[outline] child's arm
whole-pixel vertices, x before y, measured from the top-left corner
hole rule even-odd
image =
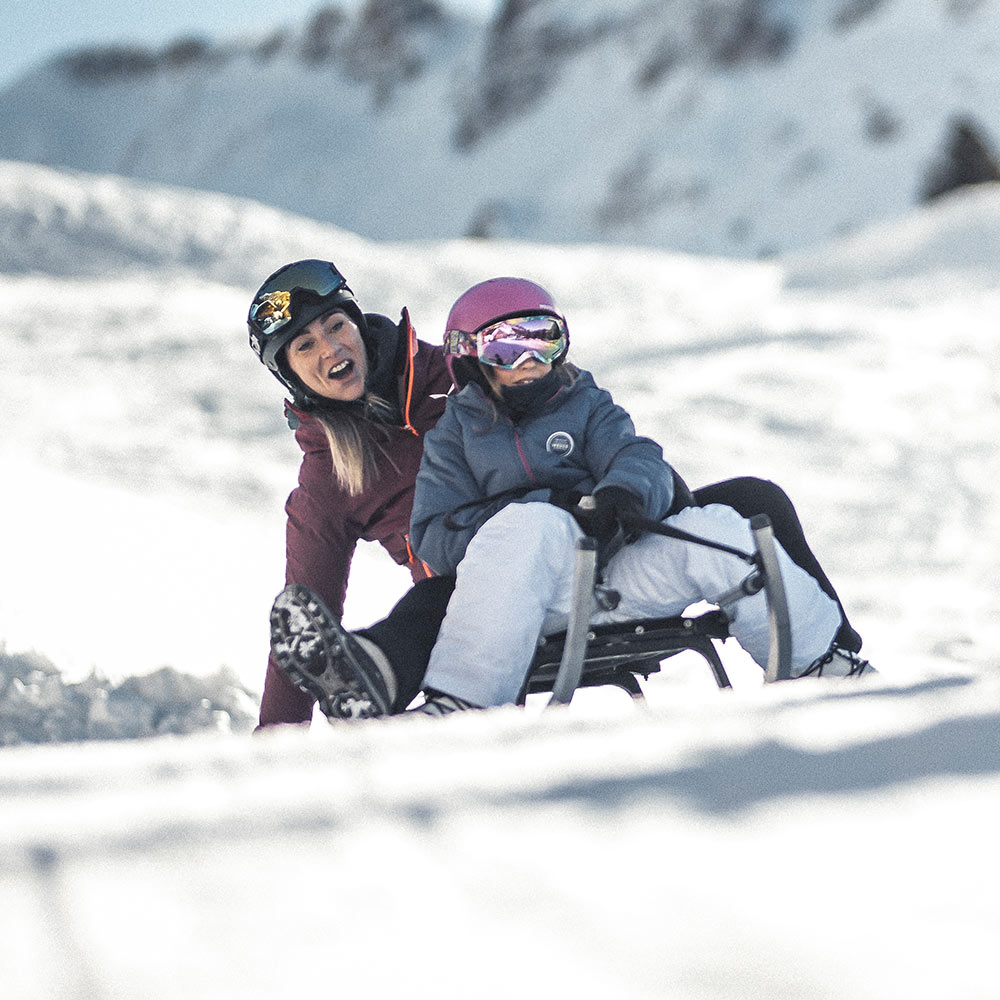
[[[450,574],[454,572],[476,530],[500,505],[490,504],[478,509],[474,502],[486,498],[467,461],[458,423],[447,410],[434,429],[425,435],[423,456],[416,481],[410,529],[410,541],[415,554],[437,574]],[[472,506],[455,511],[467,503]]]
[[[638,436],[629,414],[614,402],[609,394],[602,391],[600,403],[595,407],[588,421],[586,437],[586,461],[596,480],[594,491],[613,486],[626,489],[640,498],[645,516],[659,520],[666,516],[672,504],[674,489],[674,476],[672,468],[664,459],[660,445],[648,438]]]

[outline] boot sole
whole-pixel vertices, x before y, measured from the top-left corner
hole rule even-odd
[[[271,651],[279,667],[299,689],[314,697],[325,715],[334,720],[375,718],[389,714],[388,694],[382,689],[380,672],[354,640],[342,629],[336,618],[313,592],[300,584],[287,587],[276,599],[270,614]]]

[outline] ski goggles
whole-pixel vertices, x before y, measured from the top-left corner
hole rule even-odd
[[[450,354],[461,356],[474,356],[481,362],[490,366],[510,370],[531,359],[550,365],[565,352],[568,344],[568,335],[565,321],[558,316],[541,314],[506,318],[482,327],[473,334],[455,330],[447,332],[447,347]]]
[[[309,292],[323,299],[346,285],[344,277],[328,261],[308,260],[293,264],[276,273],[259,289],[250,309],[248,319],[262,338],[269,338],[292,320],[292,296],[298,292]]]

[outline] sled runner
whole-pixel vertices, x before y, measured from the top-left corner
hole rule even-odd
[[[588,624],[597,582],[597,545],[593,538],[583,537],[578,545],[573,600],[566,630],[541,639],[522,695],[552,691],[549,705],[569,704],[578,687],[609,685],[619,686],[635,698],[644,697],[638,680],[659,671],[661,661],[688,649],[702,655],[720,688],[732,687],[714,643],[729,638],[728,609],[741,599],[764,590],[768,606],[770,645],[765,680],[772,681],[790,678],[791,647],[789,617],[770,521],[764,514],[751,518],[755,552],[742,552],[639,517],[630,527],[680,537],[689,542],[724,549],[747,562],[751,570],[737,588],[716,598],[717,609],[695,616],[649,619],[598,626]]]

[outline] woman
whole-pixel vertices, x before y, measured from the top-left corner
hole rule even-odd
[[[381,315],[363,313],[343,276],[330,261],[304,260],[284,266],[267,279],[255,295],[248,316],[251,348],[292,396],[284,409],[303,453],[298,485],[286,502],[286,585],[304,584],[339,618],[343,612],[351,559],[359,539],[378,541],[396,562],[408,566],[415,581],[426,581],[407,595],[389,618],[349,643],[353,655],[372,671],[366,651],[384,664],[387,656],[399,669],[387,669],[380,712],[405,707],[418,689],[450,589],[450,581],[433,580],[408,549],[408,531],[414,481],[422,454],[422,436],[440,417],[451,382],[439,348],[417,342],[405,309],[398,324]],[[269,660],[261,706],[260,725],[309,722],[315,701],[325,693],[309,678],[283,672],[273,654]],[[323,707],[330,715],[340,714],[339,701],[327,699]]]
[[[678,496],[678,478],[655,442],[637,435],[629,415],[586,372],[567,363],[570,330],[548,292],[530,280],[499,277],[473,286],[455,303],[448,320],[446,347],[458,392],[427,439],[417,479],[411,527],[415,552],[438,573],[457,573],[457,582],[426,673],[424,713],[432,714],[517,703],[541,635],[561,627],[569,613],[577,543],[586,529],[604,549],[605,583],[618,596],[612,608],[593,606],[592,624],[679,615],[690,605],[735,590],[745,574],[745,566],[729,552],[653,533],[628,538],[629,525],[639,516],[730,547],[751,548],[750,523],[725,504],[691,505],[689,495]],[[792,675],[859,675],[870,666],[835,646],[841,617],[836,603],[777,545],[790,619]],[[762,668],[767,664],[770,636],[766,596],[761,592],[740,599],[730,623],[731,634]],[[576,503],[583,495],[593,496],[594,510],[581,511]]]
[[[342,274],[329,261],[305,260],[286,265],[269,277],[255,293],[248,316],[251,347],[291,396],[284,408],[303,453],[298,485],[286,503],[286,587],[272,609],[272,646],[261,705],[260,726],[309,722],[316,701],[329,718],[379,715],[403,710],[419,691],[454,581],[450,576],[431,577],[408,548],[408,535],[414,487],[425,434],[440,418],[451,380],[443,348],[417,341],[405,310],[398,324],[379,314],[363,313]],[[378,541],[398,563],[409,567],[415,584],[385,619],[354,634],[340,629],[351,558],[360,539]],[[776,485],[749,477],[695,491],[695,502],[724,502],[745,516],[766,512],[785,551],[836,601],[835,592],[808,547],[791,502]],[[840,646],[856,650],[862,644],[841,610]]]

